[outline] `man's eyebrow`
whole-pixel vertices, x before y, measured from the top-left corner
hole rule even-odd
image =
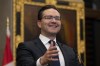
[[[52,15],[43,15],[46,16],[54,16]],[[61,17],[57,15],[56,15],[56,17]]]

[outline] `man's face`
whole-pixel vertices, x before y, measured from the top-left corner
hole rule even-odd
[[[41,33],[44,34],[55,34],[55,35],[60,31],[61,27],[60,14],[57,10],[53,9],[48,9],[44,11],[43,14],[42,18],[38,23],[38,25],[41,29]]]

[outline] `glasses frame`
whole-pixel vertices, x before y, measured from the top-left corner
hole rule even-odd
[[[50,15],[46,15],[42,17],[42,19],[51,20],[55,19],[56,21],[60,21],[61,19],[61,17],[59,16],[54,16]]]

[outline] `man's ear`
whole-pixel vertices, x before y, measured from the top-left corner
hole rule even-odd
[[[41,27],[41,22],[42,21],[38,20],[37,24],[40,29]]]

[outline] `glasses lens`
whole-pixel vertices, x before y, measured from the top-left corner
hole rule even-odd
[[[60,16],[51,16],[50,15],[42,17],[45,19],[52,20],[54,18],[56,20],[60,20]]]

